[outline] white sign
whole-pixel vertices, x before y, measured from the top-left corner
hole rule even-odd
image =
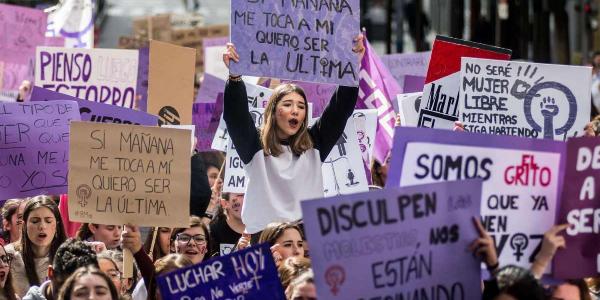
[[[591,106],[590,96],[591,76],[591,67],[544,64],[467,58],[462,58],[460,79],[460,120],[464,123],[466,131],[503,135],[560,140],[565,140],[569,137],[582,135],[584,126],[589,122]]]
[[[59,7],[48,15],[46,37],[65,37],[65,47],[70,48],[85,48],[89,49],[94,48],[94,27],[93,0],[67,0],[63,1],[59,1]]]
[[[324,191],[325,197],[349,194],[368,191],[368,184],[365,170],[353,118],[349,118],[343,133],[339,138],[329,155],[322,164],[322,168]]]
[[[530,260],[534,255],[534,250],[541,243],[544,232],[554,224],[558,193],[558,174],[560,159],[560,154],[538,151],[506,149],[420,142],[409,142],[406,147],[402,165],[400,186],[406,186],[479,177],[483,179],[481,206],[482,223],[495,240],[500,262],[504,265],[513,264],[528,268],[531,264]],[[459,210],[461,203],[457,202],[450,206]]]
[[[422,92],[413,93],[399,94],[397,98],[399,110],[401,126],[406,127],[417,127],[418,123],[420,106],[421,106]]]
[[[356,131],[358,142],[363,160],[366,166],[369,166],[371,160],[375,142],[377,123],[377,109],[358,109],[354,111],[353,116]]]
[[[136,92],[138,65],[138,50],[108,49],[78,49],[55,47],[36,47],[35,85],[47,89],[83,99],[130,108],[134,107]]]

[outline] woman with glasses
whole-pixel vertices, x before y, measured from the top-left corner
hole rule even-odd
[[[11,266],[11,272],[14,279],[14,285],[16,292],[20,297],[24,296],[31,286],[38,286],[46,279],[49,264],[54,259],[54,255],[61,244],[66,240],[66,236],[57,204],[54,201],[50,196],[41,195],[31,198],[27,203],[23,215],[24,224],[21,238],[19,242],[6,247],[6,251],[13,254],[15,258]]]
[[[0,245],[0,286],[1,290],[0,295],[0,300],[16,300],[17,298],[13,285],[12,277],[10,272],[10,268],[13,257],[11,254],[7,253],[4,247]]]
[[[193,264],[198,264],[208,257],[207,253],[211,246],[208,227],[203,223],[201,219],[195,216],[190,216],[190,228],[177,228],[172,231],[171,239],[176,253],[184,255],[191,260]]]

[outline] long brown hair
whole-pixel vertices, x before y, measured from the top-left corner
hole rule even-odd
[[[263,152],[267,155],[277,156],[283,152],[280,139],[277,136],[276,107],[280,100],[285,96],[292,93],[296,93],[303,97],[306,110],[306,114],[300,128],[296,134],[290,137],[288,142],[292,152],[296,155],[300,155],[313,147],[313,142],[308,132],[308,106],[305,94],[302,88],[294,84],[288,84],[290,83],[280,85],[275,89],[269,100],[264,112],[263,125],[261,132],[261,140],[263,147]]]
[[[169,254],[170,253],[163,253],[162,248],[160,244],[160,232],[163,227],[154,227],[150,232],[147,237],[143,245],[143,247],[146,253],[152,257],[152,261],[156,261],[161,258]],[[150,253],[152,247],[154,241],[154,247]],[[154,236],[154,232],[156,229],[156,236]],[[169,241],[170,243],[170,238]]]
[[[27,203],[24,211],[23,218],[24,222],[20,244],[20,248],[22,255],[25,268],[25,272],[30,285],[35,285],[39,286],[41,282],[37,275],[36,266],[34,260],[35,255],[33,249],[34,245],[28,237],[27,224],[30,213],[36,209],[43,207],[49,208],[56,220],[56,231],[51,244],[49,254],[49,261],[52,262],[55,254],[59,246],[66,240],[66,236],[63,225],[60,213],[57,205],[51,197],[46,195],[40,195],[30,199]]]
[[[107,285],[109,289],[112,300],[119,300],[119,294],[115,286],[110,277],[100,270],[94,266],[86,266],[78,269],[67,279],[61,288],[57,299],[62,300],[70,300],[72,292],[78,280],[85,275],[95,275],[100,277],[104,280]]]
[[[282,223],[278,222],[274,222],[267,225],[267,227],[261,232],[258,243],[268,243],[272,246],[275,245],[277,239],[282,236],[287,229],[294,229],[298,231],[302,239],[304,239],[304,235],[303,232],[297,224],[292,222],[286,222]]]

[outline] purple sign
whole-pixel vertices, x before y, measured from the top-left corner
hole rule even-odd
[[[138,58],[139,58],[138,65],[138,77],[136,89],[136,103],[137,109],[143,111],[147,111],[147,101],[148,85],[149,63],[149,50],[148,46],[143,48],[139,49],[139,53]]]
[[[218,93],[217,100],[215,103],[194,103],[192,113],[192,121],[196,128],[195,132],[197,140],[196,150],[201,151],[212,151],[211,146],[220,121],[223,110],[223,93]]]
[[[42,10],[26,8],[19,6],[0,4],[0,61],[10,62],[14,63],[28,65],[35,57],[36,46],[44,45],[47,22],[47,16]]]
[[[261,244],[256,246],[235,252],[228,255],[215,258],[199,264],[184,268],[180,268],[163,276],[159,276],[157,280],[162,299],[169,300],[194,299],[221,299],[260,300],[264,299],[277,300],[282,300],[286,299],[271,252],[268,244]]]
[[[415,53],[405,53],[385,55],[381,56],[381,60],[387,67],[402,89],[403,93],[416,92],[422,92],[422,85],[420,90],[408,91],[406,85],[405,87],[406,76],[411,76],[426,77],[430,58],[432,52],[417,52]]]
[[[231,73],[293,80],[340,84],[348,86],[358,86],[359,63],[357,54],[352,52],[353,40],[360,32],[359,24],[360,12],[359,0],[319,1],[261,1],[231,0],[231,38],[240,56],[240,63],[231,63]]]
[[[31,101],[65,100],[77,101],[78,103],[82,121],[87,121],[105,123],[129,124],[155,126],[157,125],[158,117],[144,112],[112,105],[91,101],[84,100],[80,99],[60,93],[34,86],[32,90]]]
[[[554,141],[490,135],[419,128],[408,128],[398,127],[395,132],[390,171],[387,178],[386,187],[400,187],[446,181],[481,178],[483,182],[481,201],[482,224],[495,240],[500,263],[517,265],[528,268],[536,253],[535,249],[541,244],[544,232],[553,226],[557,211],[558,199],[563,183],[564,143]]]
[[[197,94],[196,98],[195,103],[213,103],[216,101],[218,93],[223,93],[225,86],[226,82],[219,78],[208,73],[204,73],[204,77]]]
[[[556,252],[553,271],[554,277],[563,279],[593,277],[597,277],[600,272],[600,196],[600,187],[598,183],[600,179],[600,143],[595,139],[587,137],[569,139],[567,143],[566,165],[565,178],[568,178],[568,184],[564,184],[558,217],[557,224],[570,223],[570,227],[566,229],[563,235],[566,243],[566,247]]]
[[[319,300],[343,299],[481,299],[480,262],[465,249],[479,236],[472,222],[473,217],[479,217],[479,200],[482,188],[480,180],[469,180],[389,189],[301,202],[307,239],[310,245],[310,253]]]
[[[48,101],[50,102],[5,103],[0,102],[0,199],[19,198],[43,194],[67,194],[68,161],[69,151],[69,125],[71,120],[80,120],[77,102],[69,101]]]
[[[424,87],[426,77],[425,76],[421,76],[405,75],[404,78],[403,89],[403,93],[423,92],[422,91]]]

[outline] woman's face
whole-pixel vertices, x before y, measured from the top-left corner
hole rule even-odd
[[[551,300],[577,300],[581,299],[580,292],[578,287],[572,284],[566,283],[564,283],[559,285],[554,289]]]
[[[9,256],[6,252],[4,248],[5,247],[0,246],[0,288],[4,288],[10,269],[10,262],[11,258],[9,258]]]
[[[57,221],[54,215],[50,209],[46,207],[40,207],[35,209],[29,214],[26,222],[27,230],[27,236],[32,243],[36,246],[41,247],[49,247],[51,244],[56,234]]]
[[[242,220],[241,219],[241,212],[244,201],[244,194],[240,193],[230,193],[229,200],[224,202],[226,202],[226,206],[225,208],[228,212],[228,216],[234,218]]]
[[[176,252],[185,256],[191,260],[193,264],[200,263],[203,259],[207,252],[207,247],[206,234],[202,227],[192,227],[186,229],[182,232],[177,235],[175,242],[175,248]]]
[[[87,274],[80,277],[74,284],[74,286],[71,292],[70,298],[74,300],[86,300],[90,299],[99,300],[111,300],[112,296],[107,282],[101,277],[97,275],[91,274]]]
[[[388,154],[386,157],[384,164],[379,168],[380,177],[384,183],[386,182],[389,168],[389,164],[391,160],[391,154]]]
[[[285,230],[281,236],[274,242],[280,245],[280,249],[279,251],[281,255],[283,261],[289,257],[296,256],[303,257],[304,255],[303,241],[301,235],[296,229],[290,228]]]
[[[207,173],[209,184],[210,187],[212,188],[217,180],[217,179],[219,175],[219,169],[213,166],[209,166],[207,169]]]
[[[25,207],[26,201],[21,201],[17,209],[14,214],[10,218],[10,220],[4,222],[4,230],[9,232],[10,236],[10,242],[15,242],[19,240],[22,234],[23,214]]]
[[[121,234],[122,230],[122,226],[112,225],[88,224],[89,228],[93,235],[93,239],[104,243],[107,249],[111,250],[117,248],[120,244]]]
[[[158,234],[159,240],[159,244],[161,252],[165,254],[169,254],[170,252],[170,237],[172,232],[171,228],[164,227],[160,227],[159,230]]]
[[[101,271],[103,272],[111,278],[111,280],[117,289],[119,291],[123,292],[122,287],[122,281],[121,274],[119,270],[111,260],[103,259],[98,259],[98,263]]]
[[[277,127],[277,134],[278,138],[284,140],[296,134],[302,126],[306,116],[306,107],[304,99],[300,94],[293,92],[282,97],[280,101],[276,104],[275,111],[275,115]]]

